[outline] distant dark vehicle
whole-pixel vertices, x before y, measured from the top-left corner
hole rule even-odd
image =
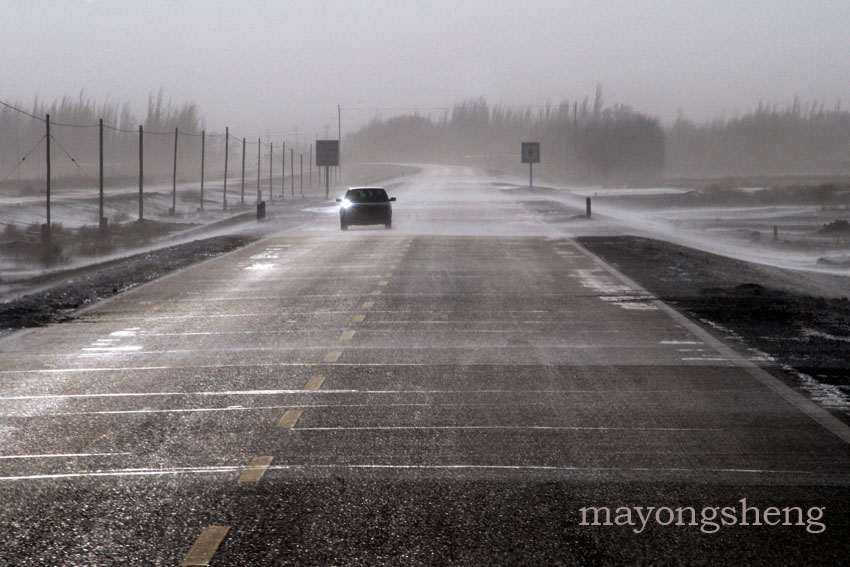
[[[390,203],[396,201],[395,197],[390,198],[382,187],[353,187],[348,189],[344,197],[335,199],[340,205],[340,230],[346,230],[351,225],[361,225],[384,224],[387,229],[392,228],[392,207]]]

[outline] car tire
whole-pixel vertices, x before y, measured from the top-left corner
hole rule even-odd
[[[340,230],[345,231],[348,229],[348,223],[343,219],[341,219],[340,222]]]
[[[385,224],[385,228],[387,229],[391,229],[392,227],[392,223],[391,218],[389,221],[388,219],[386,223]]]

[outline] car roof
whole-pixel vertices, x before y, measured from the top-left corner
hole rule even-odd
[[[384,190],[384,188],[383,187],[375,186],[357,186],[353,187],[349,187],[348,190],[352,190],[369,189],[377,189]]]

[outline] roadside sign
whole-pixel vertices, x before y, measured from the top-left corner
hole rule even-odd
[[[521,142],[521,155],[522,163],[540,163],[540,146],[539,142]]]
[[[339,140],[316,140],[316,165],[320,167],[323,166],[339,166]]]

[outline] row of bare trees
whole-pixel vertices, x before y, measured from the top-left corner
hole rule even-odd
[[[363,160],[418,160],[473,164],[510,170],[517,167],[521,141],[541,141],[541,172],[574,181],[613,183],[657,181],[662,179],[693,178],[784,176],[845,176],[850,174],[850,112],[842,110],[839,103],[829,109],[821,102],[804,103],[797,99],[785,107],[759,105],[754,111],[732,118],[723,117],[700,123],[680,117],[666,128],[656,119],[622,105],[604,106],[600,90],[594,99],[535,108],[490,107],[484,99],[464,101],[436,119],[414,113],[383,120],[377,117],[345,141],[351,158]]]
[[[377,116],[345,140],[346,158],[356,161],[434,161],[504,168],[509,168],[518,163],[521,141],[540,141],[543,155],[539,169],[544,174],[583,180],[596,179],[614,181],[656,178],[661,174],[665,159],[665,136],[659,121],[622,105],[604,108],[599,90],[593,104],[587,99],[580,103],[568,101],[536,108],[490,107],[483,98],[461,102],[436,119],[418,114],[401,115],[384,120]]]
[[[142,118],[133,113],[128,103],[121,104],[107,100],[100,105],[81,94],[75,99],[67,97],[49,104],[38,100],[29,105],[0,106],[0,178],[8,181],[38,179],[43,176],[45,157],[44,143],[45,131],[44,116],[51,115],[51,135],[55,143],[52,152],[55,156],[53,167],[55,177],[96,176],[99,144],[98,131],[99,118],[104,122],[104,146],[106,176],[132,176],[138,169],[138,126],[143,125],[146,134],[145,161],[150,173],[167,175],[173,167],[173,132],[177,127],[184,136],[178,156],[181,174],[196,177],[199,173],[200,134],[204,129],[204,122],[195,103],[188,103],[178,106],[164,100],[161,92],[150,95],[146,114]],[[212,160],[223,159],[224,136],[211,136],[206,145],[206,151]]]
[[[761,103],[758,108],[741,116],[731,118],[721,117],[705,123],[696,123],[681,117],[667,130],[668,157],[665,175],[674,177],[812,176],[843,176],[850,173],[850,113],[842,110],[839,103],[829,108],[822,102],[804,103],[797,99],[785,107],[771,106]]]

